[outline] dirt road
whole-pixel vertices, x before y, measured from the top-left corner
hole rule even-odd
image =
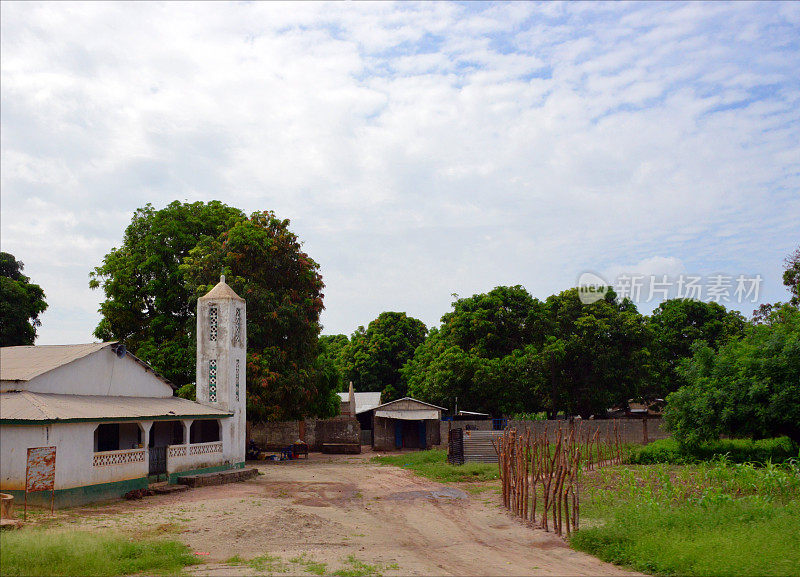
[[[171,533],[201,555],[206,564],[189,569],[195,575],[245,575],[271,573],[302,574],[311,567],[307,561],[325,562],[327,573],[364,563],[386,575],[622,575],[626,572],[568,548],[561,539],[542,531],[532,529],[515,520],[499,506],[499,496],[492,487],[466,487],[470,492],[428,481],[399,468],[369,464],[370,454],[355,456],[332,456],[312,454],[308,460],[258,464],[262,475],[248,482],[194,489],[187,492],[83,509],[64,521],[73,527]],[[270,560],[255,567],[246,564],[225,562],[234,556],[246,561],[267,554]]]

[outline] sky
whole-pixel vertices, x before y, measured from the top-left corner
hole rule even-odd
[[[351,333],[384,311],[403,311],[434,327],[455,299],[518,283],[540,299],[574,286],[586,272],[624,289],[627,278],[655,276],[677,290],[679,280],[695,275],[707,291],[716,282],[716,300],[748,314],[761,303],[788,299],[781,279],[783,259],[800,244],[800,3],[367,3],[130,3],[2,2],[0,12],[0,248],[25,263],[25,273],[44,288],[50,308],[42,315],[37,344],[92,342],[103,293],[88,287],[89,273],[121,239],[134,211],[149,202],[160,209],[172,201],[221,201],[249,212],[268,209],[288,220],[326,282],[323,334]],[[648,314],[665,293],[649,294],[648,283],[636,305]],[[737,279],[748,279],[757,290],[736,294]]]

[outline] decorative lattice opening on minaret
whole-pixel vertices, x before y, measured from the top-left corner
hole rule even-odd
[[[242,330],[242,322],[241,309],[237,307],[235,311],[234,321],[233,344],[242,344],[241,334]]]
[[[240,360],[236,358],[235,365],[235,396],[237,403],[240,399],[240,385],[239,387],[240,379]],[[237,311],[238,313],[238,308]]]
[[[217,402],[217,363],[216,359],[211,359],[209,362],[209,375],[208,379],[209,385],[209,402]]]
[[[218,325],[218,307],[212,305],[209,309],[209,341],[217,341]]]

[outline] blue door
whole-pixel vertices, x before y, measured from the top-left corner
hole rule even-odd
[[[419,426],[418,429],[419,433],[419,448],[423,449],[427,448],[426,441],[426,421],[422,420],[418,422]]]
[[[403,447],[403,422],[399,420],[395,420],[395,447],[399,449]]]

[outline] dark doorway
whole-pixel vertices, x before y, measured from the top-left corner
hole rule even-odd
[[[395,448],[426,448],[426,428],[424,420],[395,420]]]
[[[220,430],[218,420],[196,420],[192,423],[190,431],[190,443],[194,444],[199,443],[215,442],[220,440]]]

